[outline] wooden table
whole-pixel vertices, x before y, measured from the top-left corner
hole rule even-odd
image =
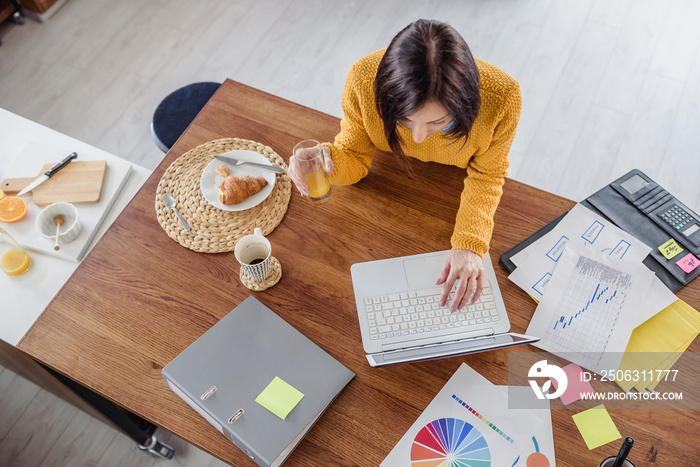
[[[239,267],[233,254],[203,254],[190,251],[169,238],[156,221],[154,205],[156,187],[167,166],[190,148],[222,137],[239,137],[266,143],[287,160],[295,143],[307,137],[331,142],[339,129],[340,120],[231,81],[225,82],[18,346],[31,356],[131,411],[234,465],[253,465],[251,461],[166,387],[159,372],[165,365],[251,293],[238,280]],[[355,262],[448,249],[464,173],[452,167],[412,161],[419,178],[411,181],[388,154],[377,154],[369,176],[354,186],[334,187],[330,202],[315,207],[294,192],[284,221],[268,237],[284,270],[280,283],[254,296],[357,374],[286,462],[289,466],[378,465],[463,361],[496,384],[507,384],[508,352],[537,350],[529,346],[434,361],[371,369],[365,358],[361,342],[349,269]],[[572,206],[573,202],[508,179],[496,217],[491,253],[514,332],[524,332],[536,306],[529,297],[506,279],[507,272],[498,262],[498,256]],[[690,432],[675,426],[698,427],[700,411],[619,410],[610,412],[621,432],[635,437],[636,465],[690,465],[686,446],[696,445]],[[618,442],[589,452],[573,423],[571,410],[552,410],[557,465],[593,465],[619,448]],[[700,307],[700,282],[695,282],[677,294],[693,306]],[[699,351],[698,339],[689,350]]]

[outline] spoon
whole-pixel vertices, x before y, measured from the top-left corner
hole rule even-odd
[[[183,227],[185,231],[189,231],[190,227],[184,219],[180,214],[175,207],[176,201],[170,194],[163,194],[163,202],[165,207],[173,210],[177,216]]]
[[[59,237],[59,233],[61,225],[63,225],[64,221],[65,221],[64,216],[59,214],[54,217],[54,222],[56,226],[56,237],[54,246],[54,250],[58,251],[60,248],[58,241]]]

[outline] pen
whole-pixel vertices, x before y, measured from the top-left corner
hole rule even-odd
[[[634,440],[630,437],[626,437],[620,450],[612,466],[613,467],[622,467],[625,462],[630,450],[634,443]]]

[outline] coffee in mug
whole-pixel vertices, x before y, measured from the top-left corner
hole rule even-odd
[[[243,269],[252,280],[258,282],[262,282],[270,276],[271,248],[270,242],[262,235],[260,228],[255,228],[253,234],[242,237],[236,244],[234,251],[235,256]]]

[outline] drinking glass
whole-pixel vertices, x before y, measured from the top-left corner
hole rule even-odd
[[[318,141],[312,140],[305,140],[298,143],[293,150],[293,154],[297,160],[300,174],[304,183],[308,186],[309,193],[308,198],[312,203],[317,204],[323,203],[329,199],[331,193],[330,188],[329,175],[325,172],[324,167],[323,147]]]
[[[3,270],[7,275],[14,276],[18,276],[25,273],[29,268],[31,264],[31,260],[29,256],[25,251],[6,230],[0,227],[0,264]]]

